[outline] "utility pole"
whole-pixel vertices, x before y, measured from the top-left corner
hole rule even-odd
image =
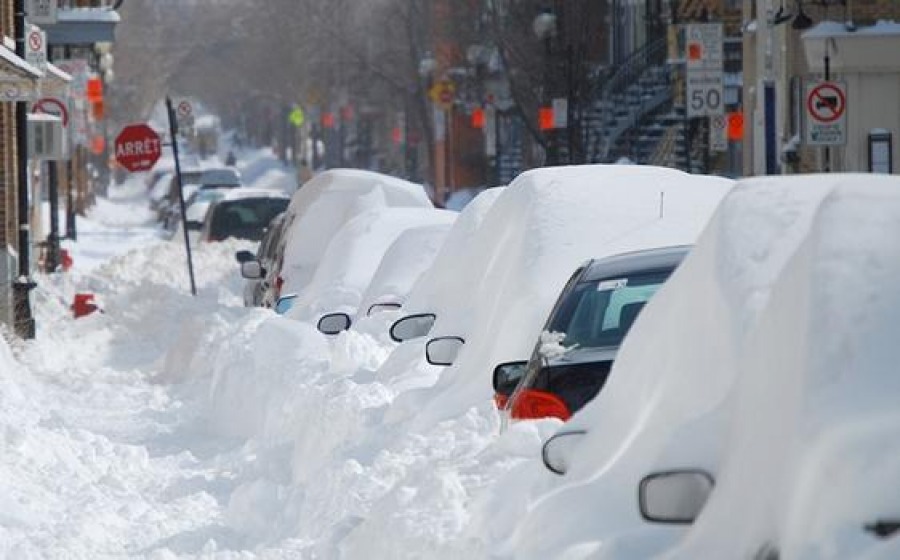
[[[27,102],[19,100],[16,105],[17,190],[18,258],[18,276],[13,284],[15,333],[25,339],[34,339],[36,330],[30,302],[30,291],[36,286],[30,278],[30,250],[28,190]],[[22,60],[26,57],[25,38],[25,0],[15,0],[14,28],[16,53]]]

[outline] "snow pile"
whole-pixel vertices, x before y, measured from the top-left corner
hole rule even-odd
[[[424,339],[395,344],[384,337],[395,311],[360,319],[348,332],[326,338],[312,324],[241,306],[243,286],[233,254],[254,244],[234,241],[203,244],[194,251],[198,296],[190,296],[181,244],[162,242],[139,208],[142,192],[126,184],[84,221],[71,274],[39,278],[37,341],[0,346],[0,556],[12,558],[470,558],[650,557],[685,534],[685,527],[648,526],[636,511],[639,478],[656,470],[699,466],[722,474],[708,509],[685,541],[682,558],[728,558],[739,543],[752,556],[754,539],[780,540],[785,558],[848,557],[862,522],[895,513],[898,457],[885,444],[896,431],[897,384],[888,373],[895,360],[891,325],[899,304],[890,283],[900,272],[889,243],[899,222],[895,179],[826,177],[751,180],[732,190],[708,223],[731,182],[651,168],[601,167],[539,170],[474,198],[447,231],[448,219],[390,232],[360,227],[390,257],[354,259],[365,271],[326,263],[332,278],[376,277],[365,292],[362,280],[350,313],[362,314],[368,302],[409,292],[401,313],[432,312],[439,318],[431,335],[463,334],[468,341],[456,364],[444,370],[424,363]],[[607,387],[565,427],[589,430],[570,452],[568,475],[556,478],[540,465],[539,446],[561,424],[554,420],[516,423],[503,433],[491,400],[490,366],[531,350],[549,304],[580,260],[651,245],[690,243],[706,228],[697,248],[646,308],[626,341]],[[341,262],[323,243],[356,217],[386,213],[383,207],[430,208],[419,186],[363,188],[346,195],[323,179],[296,192],[295,226],[312,236],[314,221],[329,235],[295,238],[305,264]],[[73,321],[66,305],[78,291],[96,292],[104,311]],[[785,426],[784,441],[759,449],[778,426]],[[871,549],[868,560],[891,557],[897,546]],[[765,401],[762,387],[783,388],[778,400]],[[424,273],[418,254],[435,259]],[[843,187],[845,181],[873,183],[871,187]],[[736,513],[735,499],[748,505]]]

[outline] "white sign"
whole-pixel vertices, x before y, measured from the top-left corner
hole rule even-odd
[[[485,141],[485,152],[486,156],[491,157],[497,156],[497,124],[496,109],[493,107],[488,107],[484,109],[485,115],[485,125],[484,129]]]
[[[687,117],[724,115],[724,84],[723,65],[724,35],[722,23],[707,23],[705,24],[689,24],[685,26],[685,38]]]
[[[47,66],[47,53],[46,34],[36,26],[31,26],[26,36],[26,53],[25,60],[30,64],[43,72],[46,72]]]
[[[552,113],[553,117],[552,128],[557,129],[563,129],[567,128],[568,110],[568,102],[567,98],[554,98],[552,101]]]
[[[194,123],[193,107],[191,101],[188,99],[175,99],[173,102],[173,106],[178,127],[187,129],[192,127]]]
[[[26,14],[27,18],[30,23],[43,25],[46,24],[53,24],[57,23],[58,4],[58,0],[27,0],[26,9]]]
[[[825,146],[846,144],[846,114],[847,104],[846,87],[843,82],[834,81],[822,82],[811,82],[806,85],[805,104],[806,120],[805,141],[806,145],[814,145]]]
[[[723,75],[721,71],[699,70],[689,72],[686,79],[687,111],[687,117],[696,117],[724,115],[724,92]]]
[[[727,126],[727,118],[723,115],[715,115],[710,118],[709,143],[711,151],[718,152],[728,152]]]
[[[685,55],[687,67],[689,71],[696,69],[713,70],[721,71],[724,58],[724,38],[723,25],[719,23],[706,23],[704,24],[689,24],[685,26]]]

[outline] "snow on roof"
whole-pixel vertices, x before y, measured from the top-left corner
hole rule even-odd
[[[75,8],[60,9],[58,12],[58,21],[63,22],[102,22],[117,23],[122,20],[117,11],[110,9],[102,9],[86,7],[73,7]]]
[[[680,533],[645,522],[635,506],[639,479],[653,472],[689,467],[707,469],[715,475],[720,462],[735,380],[742,370],[751,376],[768,375],[745,363],[755,355],[745,349],[769,303],[773,287],[791,263],[811,230],[823,227],[817,219],[834,190],[849,182],[873,181],[872,177],[834,175],[769,177],[742,180],[724,200],[687,259],[647,305],[624,342],[610,376],[599,395],[572,418],[563,430],[585,429],[588,433],[568,454],[569,469],[560,488],[545,495],[518,526],[515,541],[522,558],[554,557],[573,547],[616,547],[637,537],[647,547],[669,546]],[[762,358],[770,353],[757,348],[756,356]],[[540,537],[534,533],[537,527],[543,527]],[[590,526],[578,521],[592,519]],[[702,554],[693,558],[715,557]]]
[[[11,64],[17,69],[35,78],[39,78],[44,75],[42,71],[18,56],[15,52],[15,41],[4,35],[4,46],[0,48],[0,57]]]
[[[233,200],[249,198],[290,198],[284,191],[274,189],[251,187],[238,187],[236,188],[229,188],[223,189],[224,193],[224,200]]]
[[[810,28],[802,33],[801,38],[805,39],[839,37],[843,38],[847,37],[862,36],[885,36],[900,35],[900,23],[888,20],[879,20],[875,25],[859,27],[848,27],[847,23],[834,21],[823,21]]]

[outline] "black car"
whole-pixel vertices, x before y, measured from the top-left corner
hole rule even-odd
[[[553,309],[529,361],[502,364],[494,370],[495,401],[510,419],[525,419],[556,417],[566,420],[598,394],[606,381],[620,345],[643,307],[677,267],[690,250],[687,245],[628,253],[589,261],[577,269],[564,288]]]
[[[201,236],[202,241],[221,241],[230,237],[255,241],[259,241],[274,217],[286,210],[290,201],[289,197],[264,197],[246,197],[222,200],[213,204],[207,213]]]

